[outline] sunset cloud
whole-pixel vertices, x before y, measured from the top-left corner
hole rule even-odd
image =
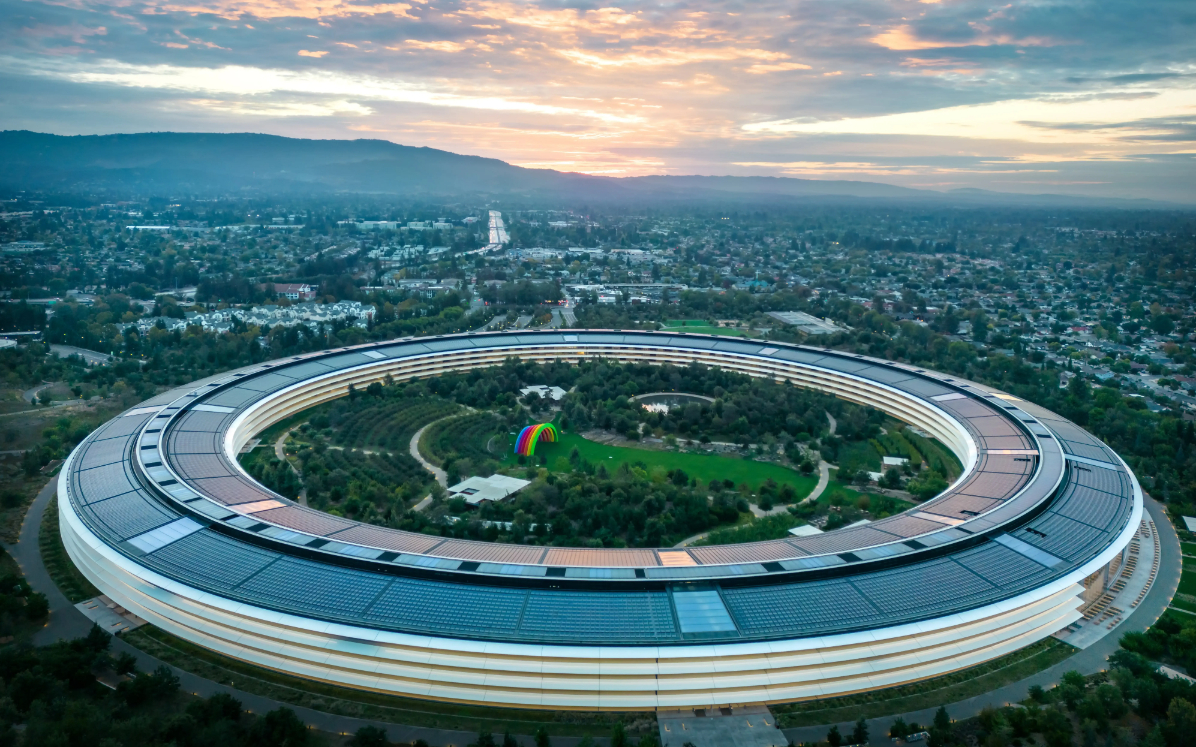
[[[410,0],[372,3],[364,0],[0,0],[7,21],[0,25],[0,115],[6,128],[75,133],[158,130],[265,131],[308,137],[374,137],[500,158],[521,164],[607,174],[725,173],[880,179],[894,183],[1026,188],[1049,181],[1137,184],[1149,192],[1178,182],[1163,175],[1191,170],[1196,146],[1196,72],[1189,27],[1167,0],[1015,2],[871,0],[845,5],[837,0],[712,0],[696,4],[617,0],[586,4],[525,0]]]

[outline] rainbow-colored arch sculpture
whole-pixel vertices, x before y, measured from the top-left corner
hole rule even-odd
[[[558,433],[554,425],[550,423],[544,423],[525,427],[521,430],[518,436],[515,448],[516,455],[529,456],[534,455],[535,446],[538,441],[556,442],[558,438]]]

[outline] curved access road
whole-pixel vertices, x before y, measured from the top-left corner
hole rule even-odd
[[[1058,683],[1065,672],[1075,670],[1088,675],[1107,669],[1107,658],[1118,650],[1121,636],[1131,631],[1145,631],[1165,612],[1178,587],[1182,567],[1181,550],[1177,534],[1163,507],[1148,496],[1144,496],[1145,505],[1157,527],[1160,543],[1160,562],[1158,572],[1149,591],[1137,608],[1119,625],[1102,638],[1064,661],[1024,679],[972,698],[944,704],[953,719],[962,719],[976,716],[986,707],[1000,707],[1027,699],[1029,688],[1035,684],[1047,688]],[[937,707],[871,719],[867,719],[871,745],[891,745],[887,731],[899,715],[908,723],[930,724]],[[831,724],[783,729],[783,733],[793,743],[813,743],[824,741]],[[839,723],[841,731],[848,724]]]
[[[477,733],[471,732],[403,725],[380,721],[338,715],[286,703],[244,691],[199,676],[173,666],[132,646],[115,636],[110,647],[113,652],[126,652],[136,657],[140,671],[152,671],[160,666],[168,666],[180,680],[181,689],[206,698],[217,693],[227,693],[238,699],[249,713],[263,713],[283,707],[292,709],[301,720],[319,730],[340,735],[351,734],[367,725],[386,730],[389,742],[411,743],[421,739],[433,745],[465,745],[476,741]],[[50,615],[46,626],[35,634],[33,643],[40,645],[86,636],[93,624],[63,594],[54,583],[42,560],[38,538],[47,507],[56,494],[58,477],[54,477],[39,493],[31,505],[22,524],[18,544],[4,546],[15,559],[33,589],[46,595],[50,606]],[[582,738],[572,737],[552,737],[553,747],[576,747]],[[531,747],[536,743],[531,735],[518,735],[520,746]],[[594,737],[594,743],[604,747],[610,743],[608,737]]]

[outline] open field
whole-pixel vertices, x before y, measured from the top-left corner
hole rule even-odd
[[[1178,588],[1178,593],[1196,596],[1196,562],[1192,561],[1185,561],[1183,570]]]
[[[751,338],[759,336],[758,333],[754,333],[750,330],[733,328],[708,326],[688,326],[672,326],[662,327],[660,331],[671,332],[684,332],[698,334],[704,334],[743,337]]]
[[[817,483],[817,477],[806,477],[795,471],[778,465],[752,461],[725,456],[707,455],[610,446],[593,442],[572,433],[563,433],[559,442],[552,444],[539,444],[536,455],[546,454],[550,468],[559,457],[568,458],[575,447],[582,457],[596,466],[602,463],[611,473],[624,463],[633,464],[641,461],[649,470],[658,466],[670,471],[680,469],[690,476],[704,482],[715,480],[731,480],[737,485],[745,483],[754,491],[766,480],[772,478],[778,485],[791,484],[800,499],[808,495]]]

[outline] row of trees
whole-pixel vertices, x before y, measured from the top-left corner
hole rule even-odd
[[[35,648],[23,642],[0,648],[0,745],[84,746],[206,747],[219,744],[228,747],[304,747],[319,741],[291,709],[280,708],[255,717],[247,713],[237,699],[222,693],[200,699],[180,692],[178,677],[165,665],[150,673],[137,673],[135,658],[126,652],[114,657],[109,652],[111,636],[95,625],[86,637]],[[350,742],[354,745],[379,745],[372,730]],[[96,676],[121,680],[114,690],[99,683]]]
[[[596,427],[614,430],[637,439],[641,422],[651,430],[716,440],[755,444],[764,438],[808,441],[826,432],[828,411],[839,421],[843,438],[852,439],[876,433],[883,416],[822,393],[693,363],[685,367],[600,361],[580,365],[575,390],[562,407],[569,423],[576,428]],[[667,413],[648,412],[630,398],[653,392],[681,392],[712,397],[714,402],[693,402],[670,409]]]

